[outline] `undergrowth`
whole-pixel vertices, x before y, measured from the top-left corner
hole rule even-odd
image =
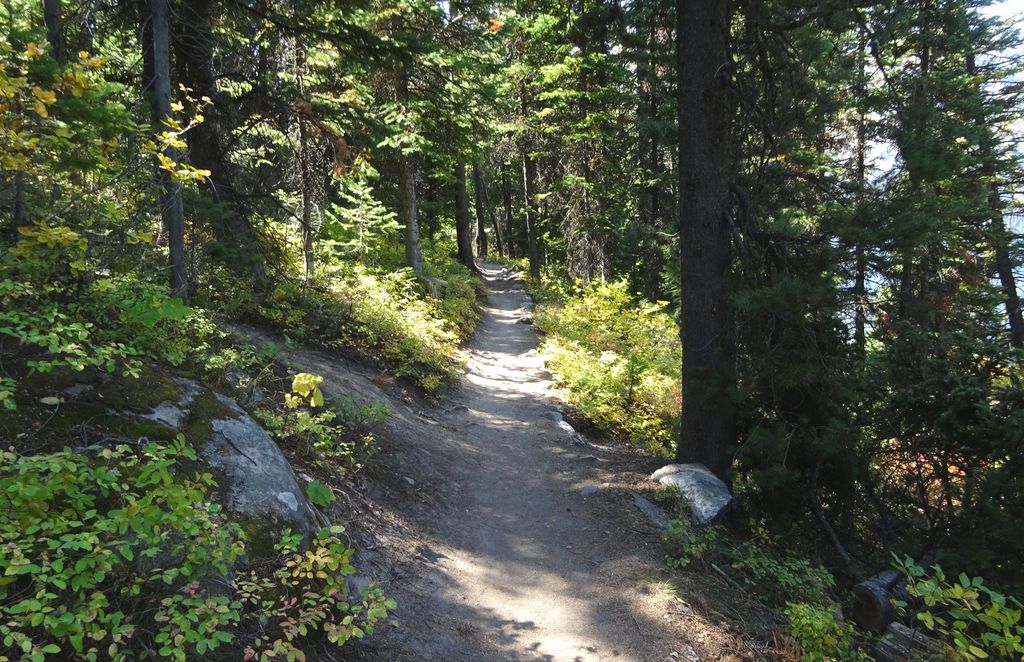
[[[572,284],[548,280],[542,284],[531,281],[530,289],[537,300],[535,323],[545,335],[540,349],[569,401],[587,420],[598,428],[634,445],[667,457],[674,453],[678,429],[681,352],[678,326],[666,310],[667,303],[646,303],[631,296],[625,281]]]
[[[304,282],[298,279],[283,280],[261,301],[232,294],[231,299],[216,302],[228,315],[255,319],[280,331],[294,342],[310,343],[334,349],[356,348],[381,359],[389,372],[418,386],[428,393],[435,394],[456,383],[462,374],[463,363],[459,355],[459,345],[474,332],[479,317],[475,305],[483,290],[479,280],[465,268],[439,251],[431,251],[426,257],[428,279],[417,278],[409,268],[385,271],[356,263],[338,262],[324,266],[314,279]]]
[[[304,638],[318,632],[337,645],[370,633],[395,605],[375,589],[353,594],[344,579],[353,572],[350,548],[338,538],[340,529],[323,529],[305,550],[300,548],[301,536],[285,533],[272,557],[245,567],[246,540],[240,527],[226,519],[219,505],[208,499],[218,486],[211,474],[194,471],[195,453],[180,435],[172,444],[102,445],[23,457],[5,450],[0,457],[0,566],[0,660],[131,660],[149,657],[179,661],[187,659],[304,659]]]

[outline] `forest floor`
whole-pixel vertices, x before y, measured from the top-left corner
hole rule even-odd
[[[286,364],[325,376],[324,391],[386,402],[392,413],[380,438],[381,452],[338,503],[357,554],[357,567],[399,602],[395,618],[366,641],[347,650],[346,658],[364,660],[556,660],[742,660],[771,658],[771,628],[744,595],[713,575],[695,576],[666,568],[661,533],[633,506],[632,495],[654,487],[647,477],[660,461],[612,442],[576,445],[548,414],[561,405],[551,391],[551,376],[545,371],[534,327],[517,322],[524,313],[522,285],[508,268],[486,263],[481,267],[489,289],[478,330],[467,348],[468,371],[462,388],[440,403],[425,402],[364,365],[328,353],[304,349],[285,352]]]

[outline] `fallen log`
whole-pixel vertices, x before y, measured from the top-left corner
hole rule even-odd
[[[905,592],[905,577],[897,570],[893,569],[881,572],[855,585],[853,589],[854,600],[851,617],[860,627],[875,633],[885,632],[887,626],[895,620],[896,614],[892,602],[894,598],[903,599]]]
[[[877,641],[874,650],[874,659],[878,662],[901,662],[927,660],[946,660],[945,648],[941,642],[919,630],[910,628],[898,622],[889,623],[884,636]]]

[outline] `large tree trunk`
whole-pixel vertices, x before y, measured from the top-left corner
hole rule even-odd
[[[165,128],[172,117],[170,71],[170,33],[168,0],[149,0],[152,42],[144,47],[152,48],[154,72],[153,85],[153,112],[155,129],[159,132]],[[169,171],[160,169],[158,174],[162,188],[161,205],[164,227],[166,231],[169,250],[170,282],[172,295],[184,297],[188,294],[186,269],[184,235],[184,218],[180,183],[174,181]],[[167,146],[162,151],[176,166],[181,158],[177,149]]]
[[[506,245],[509,257],[514,257],[518,254],[514,226],[514,216],[512,192],[511,180],[508,171],[509,166],[505,164],[502,168],[502,189],[505,223],[505,229]]]
[[[399,178],[400,194],[399,201],[400,219],[405,229],[405,252],[406,262],[418,276],[422,276],[424,272],[420,234],[418,219],[415,185],[416,175],[414,157],[403,153],[399,155]]]
[[[69,64],[63,33],[63,24],[61,0],[43,0],[44,20],[46,27],[46,36],[53,52],[54,59],[62,66]]]
[[[731,392],[734,387],[733,352],[733,317],[729,295],[731,262],[729,229],[726,220],[729,177],[731,107],[728,86],[730,67],[728,48],[730,11],[728,0],[677,0],[677,53],[680,198],[679,202],[681,309],[681,331],[683,352],[681,438],[678,450],[679,461],[703,463],[718,476],[725,476],[730,466],[730,448],[735,438]]]
[[[220,104],[213,64],[215,38],[212,31],[211,18],[211,0],[184,0],[178,8],[177,61],[182,73],[178,76],[196,97],[207,96],[212,102],[202,110],[205,120],[186,134],[192,165],[210,172],[205,184],[207,191],[224,209],[219,222],[213,223],[213,230],[218,240],[235,248],[241,261],[249,266],[256,289],[264,289],[266,282],[266,273],[258,243],[249,218],[240,205],[230,172],[230,165],[223,146],[220,118]]]
[[[483,185],[483,178],[480,166],[478,161],[474,161],[472,168],[473,168],[474,195],[475,201],[475,210],[477,225],[477,252],[483,259],[488,253],[488,241],[486,233],[485,208]]]
[[[525,145],[522,149],[523,175],[523,193],[525,201],[525,210],[527,237],[527,252],[531,277],[536,280],[540,280],[541,259],[539,249],[539,243],[537,235],[538,211],[536,197],[536,188],[537,170],[536,163]]]
[[[992,210],[992,237],[991,241],[994,247],[996,268],[1005,297],[1005,307],[1009,325],[1011,345],[1016,348],[1024,348],[1024,316],[1022,316],[1021,304],[1013,271],[1013,263],[1009,250],[1009,234],[1006,227],[1002,209],[1001,197],[997,186],[993,185],[993,189],[989,198],[989,203]]]
[[[407,264],[411,267],[416,275],[423,276],[424,272],[415,185],[416,181],[416,163],[413,155],[399,152],[399,216],[405,230],[405,255]],[[404,105],[408,105],[409,97],[409,76],[407,67],[403,67],[398,88],[399,102]]]
[[[504,234],[498,221],[495,209],[495,205],[492,202],[488,193],[485,178],[481,177],[481,189],[483,196],[484,206],[489,216],[491,224],[494,234],[496,250],[500,258],[504,257],[506,253]]]
[[[459,261],[472,270],[476,269],[474,261],[471,222],[466,177],[465,163],[459,162],[456,166],[457,205],[456,210],[456,225],[458,256]]]

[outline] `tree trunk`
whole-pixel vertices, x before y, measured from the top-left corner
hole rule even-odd
[[[540,280],[540,261],[539,242],[537,236],[538,211],[535,190],[537,174],[536,164],[525,145],[522,149],[523,173],[523,192],[525,203],[525,210],[527,237],[527,252],[531,277],[536,280]]]
[[[456,213],[456,226],[458,253],[458,260],[470,269],[475,271],[475,265],[473,253],[472,231],[467,188],[465,163],[459,162],[456,166],[457,204]]]
[[[414,156],[403,151],[399,153],[399,217],[404,226],[405,232],[405,254],[406,262],[413,270],[416,275],[423,276],[424,272],[415,185],[416,181],[416,165]],[[407,105],[409,101],[409,76],[407,67],[403,67],[400,77],[398,89],[398,100],[400,104]]]
[[[403,153],[399,155],[400,217],[405,229],[405,252],[406,262],[418,276],[423,276],[424,272],[420,234],[418,219],[415,185],[416,175],[414,157]]]
[[[509,257],[515,257],[518,253],[514,228],[514,216],[511,181],[508,171],[510,166],[506,164],[502,169],[502,190],[505,221],[505,229],[506,245]]]
[[[224,212],[213,226],[214,234],[220,242],[234,244],[241,261],[249,266],[256,289],[264,289],[266,284],[266,272],[256,236],[249,218],[239,204],[230,173],[230,167],[221,136],[220,115],[221,102],[219,98],[213,64],[215,38],[211,26],[211,0],[183,0],[178,10],[177,61],[181,71],[180,79],[196,97],[207,96],[212,102],[203,108],[204,121],[187,133],[190,159],[195,167],[210,171],[204,186],[212,197],[223,206]]]
[[[484,258],[488,253],[488,241],[486,233],[485,206],[482,172],[478,161],[474,161],[473,166],[473,175],[475,206],[475,212],[477,224],[477,254]]]
[[[152,47],[154,68],[153,91],[153,112],[155,129],[159,132],[164,130],[172,116],[170,70],[170,33],[168,0],[149,0],[152,41],[147,47]],[[184,218],[180,183],[174,181],[169,171],[160,169],[158,174],[162,189],[161,200],[163,224],[166,231],[169,250],[170,282],[172,295],[184,297],[188,294],[184,237]],[[181,158],[177,149],[167,146],[162,151],[176,166]]]
[[[489,216],[494,234],[496,250],[500,258],[506,255],[504,236],[497,218],[495,210],[495,206],[491,201],[487,189],[485,178],[481,177],[481,189],[483,197],[484,206]]]
[[[64,39],[61,0],[43,0],[44,21],[46,26],[46,36],[53,52],[54,58],[59,65],[64,66],[68,64],[68,57]]]
[[[1024,316],[1022,316],[1021,304],[1013,271],[1013,264],[1009,250],[1009,238],[1002,210],[1002,206],[998,187],[993,184],[993,189],[989,197],[989,204],[992,210],[992,243],[994,247],[996,268],[1005,297],[1005,307],[1009,325],[1011,345],[1016,348],[1024,348]]]
[[[727,0],[677,0],[677,47],[679,155],[679,189],[681,334],[683,351],[681,437],[677,457],[684,462],[700,462],[722,478],[730,467],[730,447],[734,440],[734,417],[731,394],[734,387],[733,354],[733,318],[729,296],[731,258],[729,229],[726,220],[729,176],[731,113],[728,84],[730,73],[728,46],[730,19]]]
[[[858,240],[854,251],[855,265],[855,280],[853,293],[855,298],[854,331],[855,344],[860,355],[864,355],[866,344],[866,271],[867,262],[863,241]],[[858,203],[861,207],[864,203],[866,184],[866,151],[867,147],[865,110],[861,109],[858,115],[856,131],[856,171],[858,190]],[[857,88],[858,95],[863,99],[866,94],[866,89],[862,82],[865,75],[865,43],[863,39],[859,43],[858,54],[860,66],[860,78]]]

